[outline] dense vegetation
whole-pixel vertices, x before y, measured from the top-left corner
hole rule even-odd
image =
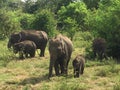
[[[89,31],[93,36],[93,38],[97,37],[101,37],[106,39],[107,43],[107,52],[108,56],[113,57],[119,59],[120,57],[120,44],[119,46],[120,40],[119,38],[120,34],[120,14],[119,16],[120,10],[120,0],[51,0],[53,1],[45,0],[25,0],[25,3],[20,0],[1,0],[0,3],[0,30],[0,39],[4,39],[9,36],[12,32],[23,30],[30,30],[34,29],[46,31],[48,33],[49,37],[53,37],[55,35],[59,33],[63,33],[65,34],[72,39],[73,39],[76,32],[80,32],[80,31],[84,32]]]
[[[34,89],[37,90],[87,90],[91,89],[96,90],[104,90],[108,89],[119,90],[120,88],[120,77],[119,79],[120,71],[120,65],[115,62],[120,60],[120,38],[119,40],[120,34],[120,0],[26,0],[23,2],[20,0],[0,0],[0,47],[2,47],[0,50],[0,89],[5,90],[17,90],[15,89],[30,90]],[[69,66],[69,77],[53,77],[50,82],[47,78],[49,62],[49,54],[47,49],[45,58],[40,58],[36,52],[36,57],[31,59],[27,59],[20,62],[13,53],[7,49],[6,45],[10,34],[16,32],[23,30],[41,30],[46,31],[50,38],[54,36],[59,33],[66,34],[73,42],[74,46],[74,50],[72,55],[72,59],[79,53],[85,55],[87,60],[85,69],[85,73],[78,79],[73,79],[73,72],[71,60]],[[93,54],[91,48],[92,40],[97,37],[103,37],[107,42],[107,52],[108,60],[103,60],[103,62],[99,62],[97,59],[93,60],[92,58]]]

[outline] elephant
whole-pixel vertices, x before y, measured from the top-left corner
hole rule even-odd
[[[48,78],[52,77],[53,66],[55,68],[55,72],[56,76],[60,75],[61,74],[67,75],[68,71],[68,64],[70,60],[73,49],[73,45],[71,40],[67,37],[62,35],[63,34],[60,34],[50,40],[49,43],[49,50],[50,58],[49,69],[49,73]],[[59,72],[61,69],[61,73]]]
[[[79,74],[83,74],[84,70],[85,62],[85,58],[81,55],[77,55],[73,61],[72,60],[72,64],[74,69],[74,77],[76,78],[77,76],[77,78],[81,75]]]
[[[103,58],[107,58],[106,55],[106,40],[103,38],[96,38],[93,40],[92,47],[94,55],[94,57],[97,57],[97,55],[100,60],[101,62]]]
[[[13,50],[15,54],[19,52],[19,57],[20,59],[24,59],[24,56],[23,56],[25,53],[25,57],[28,58],[29,56],[27,55],[30,55],[30,57],[34,57],[35,56],[36,46],[36,45],[33,41],[27,40],[23,41],[22,41],[18,43],[15,43],[13,46]]]
[[[7,47],[8,45],[8,48],[12,48],[10,47],[12,46],[16,43],[18,43],[25,40],[29,40],[34,42],[36,45],[38,50],[39,48],[41,51],[39,56],[42,57],[44,57],[45,49],[48,41],[48,37],[46,32],[42,31],[34,30],[22,30],[24,31],[20,31],[19,33],[13,33],[11,34],[9,39],[8,43]]]

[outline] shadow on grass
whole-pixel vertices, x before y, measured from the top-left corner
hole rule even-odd
[[[33,77],[27,78],[19,82],[17,81],[9,81],[5,82],[8,84],[12,84],[23,85],[30,84],[34,85],[43,81],[47,81],[48,80],[49,81],[47,73],[46,75],[38,77]]]

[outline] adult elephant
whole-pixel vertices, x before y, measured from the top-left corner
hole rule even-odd
[[[94,57],[97,57],[97,55],[100,60],[101,62],[103,58],[106,58],[107,60],[106,51],[106,47],[107,49],[106,44],[107,44],[105,39],[103,38],[96,38],[93,40],[92,47],[94,55]]]
[[[45,49],[47,44],[48,38],[47,33],[43,31],[31,30],[24,30],[18,33],[15,33],[11,34],[11,35],[8,42],[8,48],[12,48],[10,47],[12,46],[16,43],[26,40],[30,40],[34,42],[36,45],[38,50],[39,48],[41,50],[40,55],[42,58],[44,55]]]
[[[56,75],[60,75],[59,68],[60,65],[61,73],[62,74],[66,74],[67,75],[68,68],[68,64],[70,60],[73,49],[73,45],[70,39],[65,36],[64,36],[60,34],[60,35],[57,36],[49,41],[49,47],[50,59],[49,70],[49,74],[48,78],[50,78],[52,75],[53,68],[54,66]]]

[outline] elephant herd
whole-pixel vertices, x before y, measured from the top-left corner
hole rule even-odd
[[[18,33],[12,33],[10,36],[8,43],[8,48],[13,48],[13,52],[16,54],[17,53],[19,53],[19,58],[22,59],[30,57],[34,57],[35,55],[36,49],[40,49],[40,57],[44,57],[45,49],[47,45],[48,40],[49,42],[49,52],[50,56],[49,71],[48,78],[52,77],[53,68],[54,66],[56,76],[63,74],[67,75],[68,73],[68,65],[71,58],[72,53],[73,49],[73,45],[71,40],[67,37],[62,35],[61,34],[56,36],[49,40],[48,39],[47,33],[43,31],[29,30],[24,30]],[[85,58],[81,55],[76,55],[75,59],[72,62],[73,67],[74,71],[74,77],[79,77],[82,73],[83,75],[84,70]],[[102,59],[105,54],[105,40],[104,40],[100,38],[99,39],[95,39],[93,42],[93,51],[95,56],[98,55],[99,55]]]

